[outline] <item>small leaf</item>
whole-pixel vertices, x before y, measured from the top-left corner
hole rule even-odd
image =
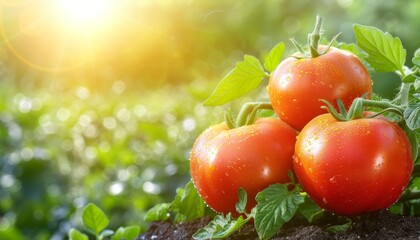
[[[265,69],[269,71],[269,72],[273,72],[279,64],[281,61],[282,57],[284,53],[285,48],[285,44],[282,42],[280,42],[273,48],[265,59],[264,61],[264,65]]]
[[[69,240],[87,240],[89,239],[88,236],[73,228],[71,228],[69,232]]]
[[[147,222],[160,221],[164,221],[168,219],[170,215],[169,211],[171,204],[167,203],[164,203],[156,205],[146,212],[144,219]]]
[[[288,191],[287,184],[275,184],[262,191],[257,194],[256,199],[258,203],[256,207],[255,222],[255,226],[258,234],[261,239],[268,239],[275,235],[285,223],[291,220],[296,213],[300,204],[304,203],[304,198],[298,192],[294,193]]]
[[[83,222],[85,226],[92,230],[98,236],[101,231],[108,225],[109,221],[108,219],[101,209],[94,204],[93,203],[89,203],[85,208],[83,211],[82,216]]]
[[[138,226],[129,226],[127,227],[119,227],[116,232],[112,237],[111,240],[122,240],[120,239],[129,240],[135,240],[138,236],[140,232],[140,227]]]
[[[226,103],[242,96],[250,91],[255,89],[259,86],[263,79],[267,75],[264,70],[259,60],[255,56],[246,55],[243,62],[238,62],[235,68],[230,72],[221,80],[216,88],[209,98],[205,100],[204,105],[209,106],[213,106],[222,105]]]
[[[413,74],[409,74],[405,76],[402,80],[402,82],[407,83],[411,83],[415,82],[416,78],[417,79],[415,75]]]
[[[194,220],[203,216],[204,216],[205,210],[205,204],[203,200],[195,188],[194,184],[191,181],[186,184],[184,193],[181,198],[180,200],[178,216],[176,217],[176,221],[179,222],[185,222],[189,221]]]
[[[326,228],[326,230],[334,233],[338,233],[347,232],[350,228],[352,226],[353,222],[350,218],[347,218],[347,222],[343,224],[339,225],[329,226],[331,227]]]
[[[403,114],[407,125],[410,129],[414,131],[420,128],[420,101],[410,101],[407,106]]]
[[[113,235],[114,233],[114,231],[108,229],[104,229],[106,230],[103,230],[100,234],[98,238],[100,239],[104,239]]]
[[[236,211],[239,213],[244,213],[246,208],[247,202],[247,193],[245,189],[241,188],[240,188],[238,192],[239,201],[236,204]]]
[[[420,56],[417,56],[412,58],[412,62],[415,66],[420,67]]]
[[[304,203],[299,206],[299,210],[298,211],[307,219],[309,223],[313,223],[314,221],[320,217],[321,217],[324,212],[325,211],[321,208],[307,196],[305,196],[304,201]]]
[[[251,219],[250,217],[245,219],[241,216],[237,219],[232,219],[230,212],[227,216],[218,215],[205,227],[196,232],[192,237],[197,240],[212,239],[226,238],[227,237],[242,227],[246,223]]]
[[[404,49],[400,39],[397,37],[392,37],[392,35],[387,32],[385,33],[378,29],[374,27],[366,26],[355,24],[354,29],[357,44],[369,55],[366,59],[369,63],[376,71],[381,72],[392,72],[398,70],[402,73],[404,73],[403,68],[405,62],[406,54],[406,50]]]

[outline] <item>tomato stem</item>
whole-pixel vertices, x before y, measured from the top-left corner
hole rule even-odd
[[[325,100],[321,99],[320,101],[324,102],[327,105],[320,107],[327,110],[336,120],[341,121],[346,121],[363,118],[363,112],[365,107],[371,107],[383,109],[380,112],[370,117],[374,117],[388,111],[393,112],[403,117],[404,108],[387,101],[382,101],[372,100],[361,98],[356,98],[353,102],[348,111],[345,109],[344,105],[340,99],[337,100],[337,104],[339,107],[339,113],[331,103]]]
[[[322,23],[323,19],[318,14],[316,17],[316,23],[313,32],[308,35],[308,39],[310,50],[311,57],[314,58],[320,56],[320,54],[318,50],[319,41],[321,37],[320,31],[321,32]]]
[[[261,109],[267,109],[272,110],[273,108],[270,102],[248,102],[243,105],[237,117],[236,123],[236,127],[238,127],[246,125],[250,125],[254,123],[255,121],[257,111]]]
[[[394,109],[399,111],[401,116],[404,111],[404,108],[388,101],[381,101],[365,99],[362,99],[364,108],[365,107],[372,107],[384,109]]]

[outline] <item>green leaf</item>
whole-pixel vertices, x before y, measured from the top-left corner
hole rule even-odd
[[[412,62],[415,66],[420,67],[420,56],[417,56],[412,58]]]
[[[244,213],[246,208],[247,202],[247,194],[245,189],[241,188],[240,188],[238,192],[239,201],[236,204],[236,211],[239,213]]]
[[[256,207],[255,222],[255,226],[258,234],[261,239],[268,239],[275,235],[285,223],[291,220],[296,213],[299,207],[304,201],[304,197],[297,192],[289,192],[287,188],[288,184],[276,184],[271,186],[257,194],[256,199],[258,203]]]
[[[273,72],[280,63],[285,49],[285,44],[282,42],[280,42],[273,48],[265,59],[264,61],[264,65],[265,69],[269,71],[269,72]]]
[[[138,226],[130,226],[126,227],[119,227],[116,232],[115,235],[112,236],[111,240],[122,240],[120,239],[129,240],[135,240],[138,236],[140,232],[140,227]]]
[[[350,218],[346,218],[347,222],[343,224],[339,225],[329,226],[331,227],[326,228],[326,230],[331,232],[336,233],[347,232],[350,228],[352,226],[353,222]]]
[[[169,212],[171,204],[167,203],[164,203],[156,205],[146,212],[144,219],[147,222],[160,221],[164,221],[168,219],[170,215],[170,212]]]
[[[227,237],[239,229],[247,222],[252,218],[250,217],[245,219],[241,216],[237,219],[233,219],[230,213],[225,216],[221,215],[218,215],[205,227],[196,232],[192,237],[197,240],[212,239],[226,238]]]
[[[402,73],[404,73],[403,68],[405,62],[406,54],[406,50],[404,49],[400,39],[397,37],[392,37],[392,35],[387,32],[383,32],[375,27],[365,26],[354,24],[354,30],[357,44],[369,55],[366,59],[371,66],[378,72],[392,72],[398,70]]]
[[[325,211],[321,208],[307,196],[305,196],[304,201],[304,203],[299,206],[299,210],[298,211],[307,219],[309,223],[313,223],[317,219],[322,216],[322,215],[324,212]]]
[[[414,83],[417,78],[416,77],[414,74],[409,74],[405,76],[402,80],[402,82],[407,83]]]
[[[104,239],[109,237],[113,235],[114,233],[114,231],[108,229],[104,229],[106,230],[103,230],[100,234],[98,238],[100,239]]]
[[[85,226],[92,230],[98,236],[101,231],[108,225],[109,221],[108,219],[101,209],[94,204],[93,203],[89,203],[85,208],[83,211],[82,216],[83,222]]]
[[[420,101],[410,101],[407,106],[403,114],[407,125],[410,129],[414,131],[420,128]]]
[[[178,216],[176,217],[176,221],[183,222],[194,220],[203,216],[204,216],[205,210],[205,204],[203,200],[195,188],[194,184],[191,181],[186,184],[184,193],[180,199]]]
[[[213,106],[222,105],[228,102],[240,97],[249,92],[257,88],[260,84],[263,78],[267,76],[260,62],[255,56],[245,55],[244,61],[238,62],[235,68],[230,72],[221,80],[216,88],[209,98],[205,100],[204,105],[209,106]]]
[[[89,239],[88,236],[73,228],[71,228],[69,232],[69,240],[87,240]]]

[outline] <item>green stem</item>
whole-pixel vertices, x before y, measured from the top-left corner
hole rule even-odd
[[[236,127],[244,126],[247,122],[250,123],[250,121],[248,121],[248,116],[254,111],[261,109],[268,109],[272,110],[273,109],[271,103],[267,102],[249,102],[245,104],[244,104],[241,109],[237,117],[236,123]],[[253,123],[251,120],[251,124]]]
[[[321,36],[320,31],[321,33],[322,21],[323,21],[322,17],[318,16],[316,18],[316,23],[313,31],[309,36],[309,41],[311,57],[314,58],[320,56],[320,54],[318,50],[319,41]]]
[[[397,104],[398,102],[401,105],[406,105],[408,101],[409,93],[409,91],[412,85],[412,83],[402,83],[400,90],[398,94]]]
[[[384,109],[392,108],[397,110],[401,112],[401,114],[404,110],[405,109],[397,105],[390,103],[392,102],[383,101],[371,100],[367,99],[363,99],[363,106],[366,107],[372,107]]]
[[[417,192],[407,192],[406,194],[402,195],[400,199],[399,198],[399,202],[403,202],[411,200],[420,199],[420,191],[415,191]]]

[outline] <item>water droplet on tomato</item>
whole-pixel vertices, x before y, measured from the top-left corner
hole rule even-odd
[[[325,197],[324,196],[322,200],[324,204],[327,204],[328,203]]]

